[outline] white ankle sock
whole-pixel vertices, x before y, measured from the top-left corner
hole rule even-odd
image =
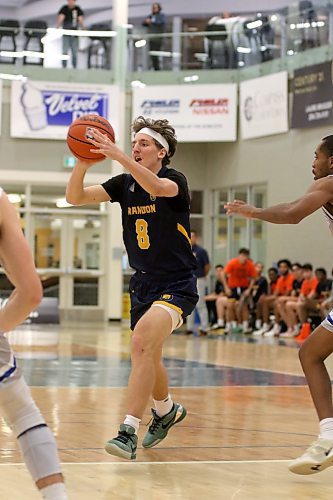
[[[173,406],[173,402],[169,393],[167,397],[164,400],[160,401],[154,399],[154,404],[156,412],[159,417],[163,417],[164,416],[170,412]]]
[[[133,427],[135,429],[136,433],[136,435],[139,429],[139,425],[141,421],[142,420],[138,418],[131,415],[126,415],[124,422],[125,425],[129,425]]]
[[[44,488],[40,489],[40,493],[42,494],[42,498],[45,500],[68,500],[68,496],[67,495],[65,486],[63,482],[58,482]]]
[[[328,418],[321,420],[319,423],[320,428],[320,432],[319,437],[325,439],[333,440],[333,418]]]
[[[220,326],[224,326],[224,320],[222,319],[218,319],[217,323],[219,327]]]

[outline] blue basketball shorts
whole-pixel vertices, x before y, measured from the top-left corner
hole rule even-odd
[[[129,287],[131,304],[131,309],[130,313],[131,319],[131,329],[133,330],[137,322],[150,307],[155,303],[163,304],[179,312],[183,318],[191,314],[195,307],[199,298],[197,292],[197,279],[192,273],[181,277],[175,277],[172,279],[168,276],[164,278],[159,276],[155,277],[141,272],[136,272],[131,278]]]

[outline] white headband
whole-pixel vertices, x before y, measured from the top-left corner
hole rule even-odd
[[[141,129],[136,133],[142,133],[148,135],[154,139],[161,145],[162,145],[165,150],[166,150],[167,154],[169,153],[169,145],[165,138],[159,133],[155,131],[150,128],[146,127],[145,127]]]

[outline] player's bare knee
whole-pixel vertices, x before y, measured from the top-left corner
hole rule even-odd
[[[305,342],[300,348],[298,353],[299,359],[303,368],[310,364],[318,362],[323,361],[323,360],[319,354],[314,352],[313,347],[307,342]]]
[[[139,333],[134,333],[132,337],[131,344],[131,353],[132,357],[136,357],[134,358],[145,356],[149,356],[153,357],[154,351],[152,343],[148,336],[143,335]]]

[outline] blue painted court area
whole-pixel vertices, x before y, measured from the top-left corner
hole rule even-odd
[[[74,358],[64,357],[53,359],[31,359],[19,360],[19,364],[23,369],[28,384],[32,386],[41,386],[90,387],[123,387],[127,385],[130,368],[130,363],[129,359],[97,358],[92,356],[88,357],[79,357]],[[167,367],[171,386],[177,387],[214,386],[263,386],[306,385],[305,378],[301,376],[296,376],[262,370],[251,369],[222,366],[201,362],[166,358],[165,363]]]

